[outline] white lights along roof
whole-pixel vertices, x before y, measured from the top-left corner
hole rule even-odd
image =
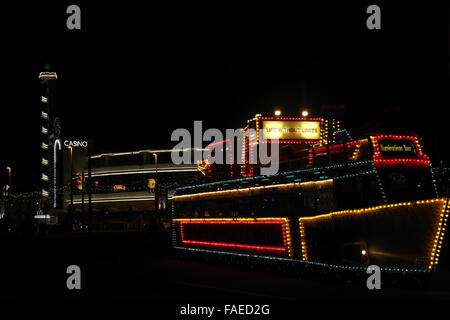
[[[92,203],[102,203],[119,202],[123,202],[144,201],[151,201],[155,200],[155,196],[153,195],[149,195],[151,196],[130,196],[116,197],[118,196],[110,197],[97,198],[91,199]],[[82,204],[82,200],[74,200],[73,204]],[[168,195],[168,200],[172,199],[172,195]],[[83,202],[87,204],[87,201],[86,200]],[[66,202],[70,202],[70,200],[66,200]]]
[[[153,173],[157,171],[154,169],[132,169],[130,170],[123,170],[107,171],[95,173],[95,172],[90,175],[93,177],[107,176],[118,175],[139,174]],[[193,172],[197,171],[197,167],[183,167],[179,168],[173,167],[175,168],[158,168],[158,173],[165,172],[165,173],[170,172]]]
[[[169,149],[153,150],[147,149],[149,150],[143,150],[127,152],[113,153],[105,153],[91,156],[92,159],[100,158],[106,156],[117,156],[132,155],[136,155],[146,153],[166,153],[177,152],[198,151],[204,151],[209,149],[197,148],[188,148],[186,149]]]

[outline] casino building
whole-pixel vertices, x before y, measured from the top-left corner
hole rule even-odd
[[[171,150],[156,150],[150,149],[125,152],[95,154],[91,156],[92,166],[92,208],[94,212],[106,209],[110,212],[131,211],[150,211],[155,210],[155,186],[156,182],[168,191],[168,200],[171,200],[172,190],[176,187],[193,181],[200,176],[196,165],[174,165],[171,161]],[[75,187],[74,202],[76,212],[82,210],[83,199],[83,191]]]
[[[58,216],[58,225],[71,225],[73,229],[83,229],[91,225],[94,231],[141,231],[150,227],[153,218],[153,223],[159,223],[168,228],[168,214],[174,189],[180,186],[198,182],[202,175],[197,169],[197,165],[182,164],[174,165],[171,160],[171,149],[151,149],[112,153],[95,153],[90,156],[90,179],[89,175],[89,158],[87,142],[82,140],[63,140],[61,178],[64,182],[62,196],[62,206],[48,212],[53,216]],[[154,221],[155,217],[160,218],[158,222]]]

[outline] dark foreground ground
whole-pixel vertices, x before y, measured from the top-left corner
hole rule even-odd
[[[0,299],[42,299],[50,301],[56,300],[89,299],[144,299],[157,308],[169,308],[170,312],[177,312],[184,304],[199,305],[217,305],[242,301],[254,303],[284,304],[291,305],[309,301],[336,300],[356,301],[373,300],[450,300],[450,277],[441,272],[434,275],[430,284],[425,289],[411,288],[384,287],[380,290],[369,290],[362,284],[351,284],[341,281],[318,280],[251,270],[250,269],[202,263],[178,258],[171,252],[169,234],[160,232],[152,235],[146,234],[113,234],[34,237],[29,239],[5,237],[1,238],[0,273]],[[81,290],[68,290],[66,286],[66,267],[74,264],[81,267],[82,285]]]

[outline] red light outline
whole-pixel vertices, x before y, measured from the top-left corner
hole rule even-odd
[[[288,254],[289,252],[286,233],[286,225],[287,221],[282,220],[254,221],[208,221],[203,220],[201,221],[182,221],[178,222],[180,226],[181,241],[183,245],[186,244],[207,246],[216,247],[222,247],[232,249],[244,249],[262,251],[278,252],[282,252]],[[249,224],[270,224],[281,225],[281,229],[283,240],[283,247],[262,246],[256,245],[252,245],[232,243],[224,243],[204,241],[190,240],[185,240],[184,228],[184,224]]]
[[[320,144],[323,142],[323,138],[319,139],[308,139],[302,140],[284,139],[280,139],[276,142],[269,139],[259,139],[261,140],[257,142],[259,143],[268,143],[291,144]],[[305,121],[309,121],[320,122],[320,127],[322,132],[322,124],[324,120],[323,118],[318,118],[296,117],[258,117],[259,122],[260,121],[275,121],[284,120]],[[257,130],[259,131],[261,128],[261,126],[258,126]]]
[[[227,243],[209,242],[199,241],[189,240],[185,240],[184,239],[183,244],[189,244],[200,245],[216,247],[220,247],[240,249],[245,249],[256,250],[265,251],[286,252],[286,248],[284,247],[279,247],[259,246],[251,245],[233,244]]]
[[[402,164],[405,168],[409,169],[416,168],[429,168],[430,163],[428,155],[423,154],[421,147],[418,143],[417,138],[413,136],[401,135],[376,135],[374,137],[373,146],[375,151],[373,156],[373,160],[375,165],[377,169],[383,169],[396,168],[398,164]],[[406,158],[394,158],[382,155],[380,149],[378,141],[383,139],[400,140],[407,140],[412,141],[417,151],[417,155],[413,158],[412,157]]]
[[[306,121],[324,121],[324,119],[322,118],[317,118],[299,117],[258,117],[259,120],[262,121],[268,120],[269,121],[287,120]]]

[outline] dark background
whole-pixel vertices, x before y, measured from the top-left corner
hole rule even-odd
[[[96,151],[131,150],[141,148],[169,148],[176,143],[170,141],[171,131],[180,127],[192,130],[194,120],[203,120],[204,128],[238,128],[256,113],[271,115],[276,106],[281,106],[284,115],[296,116],[302,108],[308,107],[312,115],[319,115],[321,105],[345,104],[344,125],[355,135],[367,131],[417,133],[422,137],[426,152],[434,162],[447,158],[448,118],[448,9],[442,5],[374,2],[342,3],[314,1],[293,5],[244,1],[200,2],[148,1],[146,5],[130,1],[120,4],[76,1],[52,3],[19,4],[4,8],[1,20],[3,69],[0,166],[13,166],[13,182],[19,190],[33,190],[39,179],[40,155],[40,86],[38,76],[48,62],[58,74],[57,87],[58,116],[63,120],[63,133],[68,136],[88,137],[94,140]],[[81,30],[67,30],[66,25],[66,7],[75,3],[81,7]],[[381,8],[381,30],[367,30],[366,25],[366,7],[377,3]],[[6,175],[6,170],[1,169],[2,180]]]

